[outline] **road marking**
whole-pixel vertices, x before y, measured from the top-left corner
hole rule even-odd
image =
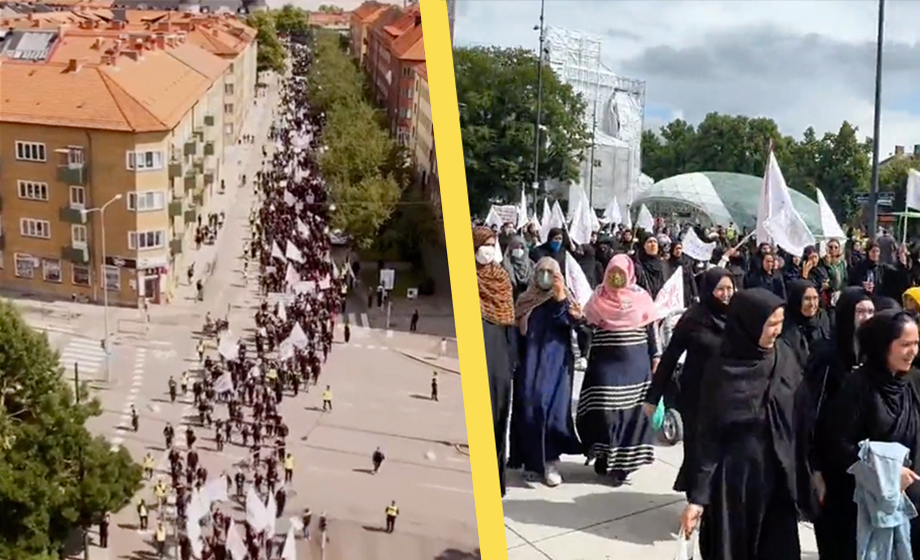
[[[357,323],[355,313],[351,312],[353,313],[348,313],[348,316],[347,323],[351,325],[357,325]]]
[[[471,494],[474,492],[469,489],[463,489],[451,487],[432,484],[422,484],[420,485],[429,488],[436,489],[458,493]]]
[[[105,353],[100,346],[98,342],[86,339],[79,338],[71,340],[60,354],[60,364],[67,372],[73,372],[75,363],[79,369],[81,374],[93,374],[99,370],[106,357]]]
[[[139,393],[140,389],[141,388],[136,386],[131,388],[130,393],[133,394]]]
[[[386,337],[389,338],[393,338],[394,334],[393,331],[388,329],[386,332]]]
[[[362,327],[366,329],[370,328],[370,324],[368,316],[366,313],[361,313],[361,319]]]

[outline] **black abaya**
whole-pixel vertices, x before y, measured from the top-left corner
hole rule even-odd
[[[700,547],[704,560],[799,560],[800,552],[795,501],[795,467],[793,425],[794,393],[802,373],[789,349],[780,343],[766,350],[759,347],[760,336],[767,319],[784,301],[765,289],[752,289],[737,293],[729,304],[724,338],[719,355],[707,365],[703,376],[698,438],[698,461],[688,494],[691,503],[705,507],[700,532]]]
[[[506,486],[505,481],[506,439],[510,409],[512,378],[515,364],[514,359],[516,352],[514,345],[514,327],[500,326],[483,320],[482,325],[492,408],[492,416],[501,491],[501,496],[505,495]]]

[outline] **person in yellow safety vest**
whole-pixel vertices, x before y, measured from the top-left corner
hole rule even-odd
[[[157,482],[155,486],[154,491],[157,501],[158,507],[165,505],[167,493],[167,489],[161,477]]]
[[[139,529],[143,531],[147,530],[148,526],[148,522],[149,514],[146,503],[144,499],[140,499],[137,508],[139,519]]]
[[[327,385],[322,395],[323,405],[323,412],[332,411],[332,395],[331,386]]]
[[[294,467],[294,459],[292,453],[288,452],[285,457],[284,462],[285,479],[285,483],[291,483],[292,479]]]
[[[155,538],[158,555],[162,559],[165,555],[166,529],[164,524],[162,521],[158,521],[157,527],[155,533]]]
[[[199,342],[197,346],[197,351],[199,359],[199,363],[203,362],[204,358],[205,348],[203,339],[202,338]]]
[[[399,514],[399,510],[394,499],[386,509],[386,532],[391,533],[394,531],[396,518],[397,518]]]
[[[266,376],[268,380],[273,381],[277,380],[278,377],[276,369],[274,367],[270,368]]]
[[[145,457],[143,463],[144,475],[147,480],[151,479],[153,474],[153,470],[155,465],[155,461],[151,453],[148,452]]]

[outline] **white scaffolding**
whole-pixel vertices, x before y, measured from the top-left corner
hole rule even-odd
[[[560,80],[569,85],[585,99],[586,109],[583,117],[588,129],[595,132],[595,141],[584,156],[578,183],[588,193],[595,208],[605,208],[615,195],[624,213],[638,191],[650,181],[641,174],[641,140],[644,123],[645,101],[645,82],[618,76],[601,62],[601,41],[580,32],[550,26],[546,36],[549,65]],[[560,188],[565,193],[567,185]]]

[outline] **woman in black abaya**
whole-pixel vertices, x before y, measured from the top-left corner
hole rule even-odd
[[[920,467],[920,378],[911,363],[917,354],[918,328],[911,316],[903,311],[888,310],[878,313],[858,330],[859,349],[864,361],[861,367],[845,378],[839,392],[828,405],[827,414],[820,417],[816,436],[816,453],[819,459],[826,486],[822,512],[823,532],[827,537],[820,544],[821,558],[827,560],[854,560],[857,556],[856,535],[857,507],[853,500],[855,481],[846,470],[856,461],[859,441],[899,442],[910,450],[908,456],[914,469]],[[906,466],[902,469],[901,486],[915,506],[920,506],[920,476]],[[920,517],[910,522],[913,557],[920,555]]]
[[[707,402],[701,403],[697,442],[698,462],[690,479],[689,502],[681,518],[681,527],[687,534],[700,524],[700,547],[703,560],[800,560],[800,551],[795,500],[795,462],[793,428],[794,393],[801,377],[801,371],[794,356],[787,346],[775,342],[781,331],[784,317],[783,300],[761,287],[736,293],[728,307],[725,334],[719,353],[705,368],[701,392]]]
[[[674,486],[675,491],[684,492],[688,491],[687,474],[694,471],[698,412],[701,397],[700,393],[704,367],[711,358],[718,355],[725,327],[726,311],[735,289],[731,272],[722,268],[712,268],[702,275],[700,286],[701,300],[690,307],[680,318],[655,372],[645,400],[647,414],[653,414],[658,403],[674,380],[680,356],[686,351],[686,358],[680,376],[676,409],[680,412],[684,427],[684,458]]]
[[[642,247],[638,249],[636,261],[636,279],[639,286],[643,288],[651,295],[652,299],[656,298],[658,294],[670,276],[671,270],[667,263],[661,257],[659,253],[660,247],[657,239],[654,235],[644,234],[645,236],[642,240]]]
[[[787,287],[788,301],[785,314],[785,321],[781,338],[793,351],[801,367],[805,368],[812,348],[816,343],[829,339],[830,334],[830,324],[826,313],[820,309],[820,294],[812,282],[804,279],[797,279],[789,283]]]

